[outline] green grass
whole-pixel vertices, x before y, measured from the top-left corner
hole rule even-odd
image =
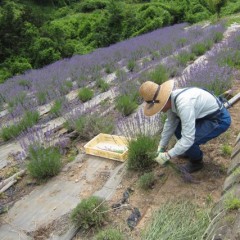
[[[124,234],[119,231],[120,230],[110,228],[109,229],[103,230],[98,233],[94,238],[94,240],[125,240]]]
[[[224,202],[225,208],[226,209],[230,211],[233,210],[238,210],[240,207],[240,199],[237,197],[231,194],[232,195],[230,195],[226,198]]]
[[[199,209],[196,205],[187,200],[182,201],[172,201],[165,204],[154,214],[153,219],[149,222],[148,226],[142,236],[142,240],[151,240],[155,239],[168,240],[197,240],[201,239],[210,222],[208,217],[207,210],[203,209]]]

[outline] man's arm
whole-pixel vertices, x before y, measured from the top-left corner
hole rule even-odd
[[[181,139],[179,139],[173,148],[168,151],[169,155],[172,157],[180,155],[187,151],[193,144],[195,139],[195,120],[196,122],[194,106],[190,104],[178,108],[178,113],[181,120],[181,128],[182,126],[181,135],[182,135]]]
[[[167,118],[165,122],[163,130],[161,135],[160,146],[165,147],[168,145],[170,139],[173,135],[176,129],[179,122],[179,118],[178,120],[177,115],[170,110],[167,113]]]

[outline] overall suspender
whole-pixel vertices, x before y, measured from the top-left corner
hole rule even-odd
[[[216,115],[216,114],[220,112],[220,111],[223,107],[224,106],[222,102],[212,93],[206,89],[200,88],[198,89],[200,89],[205,91],[211,94],[216,100],[219,107],[219,109],[212,113],[200,119],[206,119],[204,118],[208,119],[207,118],[209,119]],[[188,90],[193,88],[197,88],[198,87],[188,87],[190,88],[186,88],[177,94],[174,99],[174,105],[177,111],[176,101],[178,96],[182,93]]]

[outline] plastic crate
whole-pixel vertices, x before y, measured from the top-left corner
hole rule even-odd
[[[122,136],[112,135],[100,133],[100,134],[95,137],[91,140],[84,146],[86,154],[88,154],[101,157],[119,161],[123,162],[127,159],[128,147],[127,149],[128,143],[128,139]]]

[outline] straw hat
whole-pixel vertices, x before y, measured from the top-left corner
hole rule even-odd
[[[139,92],[140,94],[143,98],[146,103],[145,107],[144,108],[144,114],[147,116],[151,116],[162,110],[169,98],[174,86],[174,80],[169,80],[160,85],[157,84],[151,81],[147,81],[143,83],[140,87]]]

